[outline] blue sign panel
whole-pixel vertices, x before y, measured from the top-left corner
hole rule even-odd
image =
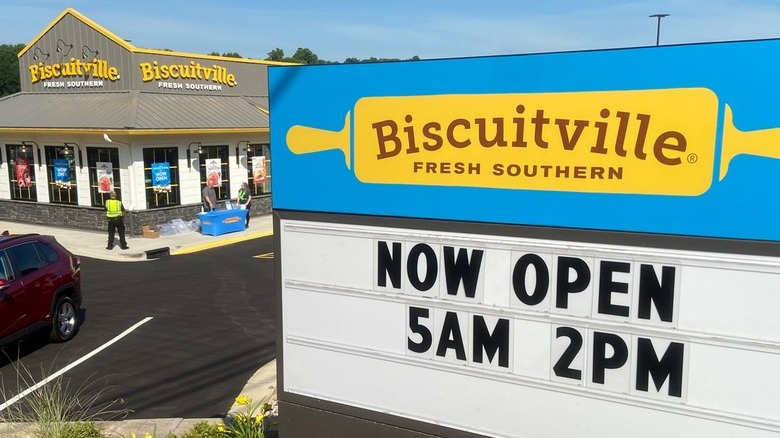
[[[68,159],[53,159],[54,180],[56,185],[63,187],[69,187],[71,182],[70,173],[70,165]]]
[[[169,163],[152,163],[151,167],[152,179],[152,185],[156,191],[170,191],[171,186],[170,171],[170,167]]]
[[[780,40],[751,41],[560,53],[385,63],[270,67],[269,73],[275,209],[280,209],[498,223],[774,241],[780,240],[775,198],[780,189],[780,114],[775,107],[780,98]]]

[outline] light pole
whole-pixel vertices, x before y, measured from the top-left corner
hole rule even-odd
[[[670,15],[671,14],[655,14],[648,16],[651,18],[657,17],[657,31],[656,46],[658,46],[660,41],[660,31],[661,19]]]

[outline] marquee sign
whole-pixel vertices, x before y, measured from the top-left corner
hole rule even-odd
[[[503,236],[286,220],[281,223],[284,391],[338,402],[490,436],[564,437],[563,416],[579,436],[624,436],[629,427],[633,437],[678,436],[713,427],[708,436],[770,436],[780,432],[780,420],[774,408],[780,402],[773,370],[780,365],[776,289],[780,284],[780,263],[778,259],[554,241]]]
[[[780,94],[773,67],[780,67],[780,40],[600,51],[369,64],[271,68],[269,77],[274,151],[274,208],[278,216],[281,325],[280,402],[398,426],[436,435],[558,437],[771,436],[780,432],[779,398],[773,370],[780,367],[779,311],[780,258],[768,256],[780,241],[773,204],[780,187],[780,131],[775,106]],[[763,245],[763,256],[731,250],[746,239]],[[739,59],[739,69],[724,67],[722,59]],[[696,241],[689,249],[670,241]]]

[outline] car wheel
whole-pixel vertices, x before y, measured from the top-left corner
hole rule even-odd
[[[74,337],[77,331],[78,327],[77,311],[75,303],[70,297],[62,296],[57,301],[52,318],[52,329],[50,335],[50,340],[57,342],[64,342],[69,340]]]

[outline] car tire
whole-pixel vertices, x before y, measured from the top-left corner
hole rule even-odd
[[[49,337],[51,341],[58,342],[66,342],[73,338],[78,330],[78,321],[77,308],[74,301],[69,296],[60,296],[57,301],[52,316],[52,329]]]

